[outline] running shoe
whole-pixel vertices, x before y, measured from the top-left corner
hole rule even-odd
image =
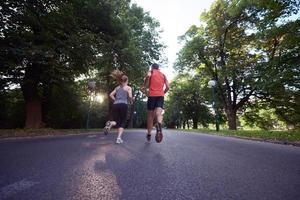
[[[112,122],[108,121],[107,120],[106,125],[104,128],[104,134],[107,135],[108,134],[110,130],[111,123]]]
[[[116,144],[120,144],[124,142],[123,141],[121,138],[117,138],[116,143]]]
[[[155,139],[157,143],[160,143],[162,141],[163,137],[161,125],[161,123],[157,123],[156,126],[156,134]]]
[[[151,134],[147,134],[146,136],[147,142],[150,142],[151,140]]]

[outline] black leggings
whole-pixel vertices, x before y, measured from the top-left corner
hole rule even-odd
[[[112,113],[113,111],[113,119],[116,123],[116,128],[125,128],[127,117],[127,112],[128,108],[127,104],[121,103],[119,104],[113,104]]]

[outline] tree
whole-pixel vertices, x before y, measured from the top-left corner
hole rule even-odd
[[[130,78],[141,77],[142,72],[147,71],[147,64],[154,59],[159,59],[162,47],[156,28],[160,25],[140,8],[135,5],[131,5],[129,0],[116,0],[112,1],[100,0],[91,0],[59,1],[41,0],[27,1],[3,0],[0,5],[0,48],[0,62],[1,66],[0,73],[1,80],[0,85],[3,92],[15,86],[20,86],[25,100],[26,114],[25,128],[38,128],[44,125],[46,118],[52,110],[50,106],[52,97],[56,86],[62,87],[67,84],[74,85],[75,79],[84,74],[88,77],[96,71],[99,75],[99,79],[101,83],[105,82],[107,92],[111,89],[112,85],[110,74],[112,68],[118,66],[128,74]],[[117,54],[118,60],[114,59]]]
[[[7,85],[18,84],[21,86],[26,106],[26,120],[25,127],[30,128],[38,128],[42,126],[42,108],[40,91],[43,86],[49,83],[54,83],[58,81],[73,80],[78,74],[87,72],[88,63],[92,61],[93,55],[92,43],[94,34],[86,30],[80,22],[81,18],[75,13],[79,11],[79,4],[83,2],[77,1],[68,4],[58,1],[36,1],[3,1],[1,4],[1,16],[4,23],[1,24],[1,54],[3,67],[1,70],[1,77],[6,80]]]
[[[98,71],[97,78],[104,83],[108,95],[111,91],[118,83],[111,79],[110,73],[113,69],[117,68],[124,72],[129,77],[129,81],[134,90],[135,94],[139,93],[139,88],[148,69],[150,64],[157,60],[162,60],[162,56],[164,47],[160,40],[159,31],[159,23],[140,7],[133,3],[132,5],[123,10],[118,13],[118,17],[121,19],[124,32],[117,37],[111,38],[109,43],[106,44],[104,54],[98,58],[95,67]],[[133,110],[132,108],[129,117],[131,122],[129,124],[133,124]],[[142,98],[141,92],[136,98]],[[111,113],[111,104],[108,112]]]
[[[248,103],[247,107],[243,112],[241,116],[241,120],[243,125],[251,127],[257,127],[261,129],[267,130],[272,129],[282,129],[284,124],[281,120],[279,120],[275,113],[275,109],[270,107],[267,102],[259,101],[261,102],[258,102]]]
[[[296,31],[298,26],[290,26],[296,22],[282,20],[299,11],[299,1],[252,1],[244,0],[240,1],[232,0],[219,0],[214,3],[209,11],[202,14],[202,19],[203,23],[200,27],[192,26],[182,38],[185,44],[180,52],[176,65],[178,69],[183,70],[197,69],[206,73],[206,76],[214,78],[217,82],[217,91],[218,97],[225,112],[227,117],[229,129],[236,130],[236,125],[237,111],[243,107],[250,99],[255,97],[264,98],[269,94],[265,87],[268,80],[266,74],[273,70],[272,60],[274,53],[274,43],[277,49],[277,44],[271,39],[266,38],[266,32],[273,32],[280,26],[287,32],[291,32]],[[294,54],[286,60],[282,61],[280,65],[293,71],[297,65],[285,65],[300,56]],[[285,46],[280,47],[287,52],[296,48],[290,45]],[[275,33],[276,38],[281,34]],[[283,28],[287,26],[292,29]],[[279,78],[280,74],[275,76]]]
[[[261,66],[262,70],[261,83],[263,92],[261,97],[266,100],[269,107],[275,109],[275,112],[279,118],[284,121],[290,126],[296,128],[300,128],[300,104],[298,103],[300,100],[300,67],[299,69],[300,61],[299,51],[300,37],[299,31],[300,27],[300,19],[298,18],[297,20],[286,23],[282,23],[275,25],[271,23],[271,27],[261,32],[261,40],[257,42],[261,47],[261,51],[268,55],[268,64]]]
[[[205,92],[207,92],[205,87],[203,85],[204,80],[200,80],[199,76],[195,77],[190,77],[186,74],[182,75],[178,75],[175,79],[171,84],[171,88],[166,103],[166,116],[165,120],[170,127],[179,126],[183,125],[184,121],[186,123],[191,119],[193,123],[193,129],[197,129],[200,122],[204,127],[208,127],[208,123],[213,122],[213,118],[209,111],[207,106],[204,101]]]

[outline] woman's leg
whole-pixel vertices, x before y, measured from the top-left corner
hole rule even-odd
[[[120,127],[118,129],[118,138],[121,138],[124,131],[124,128]]]
[[[111,129],[114,125],[115,127],[117,123],[114,121],[110,121],[110,124],[109,129]]]
[[[125,124],[126,126],[127,112],[128,106],[126,104],[122,104],[121,106],[120,104],[120,111],[119,115],[120,119],[119,121],[120,123],[118,129],[118,138],[122,141],[121,137],[122,139],[122,133],[123,135]]]

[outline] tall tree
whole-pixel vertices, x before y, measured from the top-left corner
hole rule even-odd
[[[240,1],[232,0],[217,0],[208,12],[204,12],[201,17],[203,23],[200,27],[192,26],[182,38],[185,44],[179,55],[177,62],[177,68],[183,70],[198,69],[205,72],[207,76],[214,78],[217,82],[218,98],[222,104],[227,117],[229,129],[236,130],[236,125],[237,111],[243,107],[247,101],[256,96],[263,98],[267,92],[264,87],[267,83],[262,80],[267,80],[265,74],[272,70],[273,66],[271,65],[273,44],[264,39],[266,31],[272,31],[278,28],[278,26],[287,26],[297,22],[283,20],[299,10],[299,1],[278,1],[274,0],[254,1],[244,0]],[[281,46],[287,51],[294,48],[290,46]],[[289,60],[284,61],[285,64],[299,56],[295,56]],[[296,31],[298,29],[295,25],[292,30]],[[274,35],[278,36],[278,32]],[[202,68],[203,64],[206,67]]]
[[[121,34],[110,39],[106,46],[105,45],[106,50],[104,55],[98,57],[97,63],[95,66],[98,71],[98,78],[104,82],[105,88],[108,94],[110,93],[117,83],[113,80],[111,78],[110,74],[113,69],[117,68],[124,72],[129,78],[130,83],[134,90],[135,94],[138,94],[137,98],[142,98],[142,94],[138,92],[140,86],[143,80],[145,74],[149,68],[149,65],[155,61],[164,59],[162,58],[164,47],[160,39],[159,23],[140,7],[135,4],[125,7],[128,9],[122,9],[117,13],[116,17],[122,21],[122,29],[126,31]],[[131,109],[130,115],[129,117],[131,121],[129,124],[133,124],[133,113],[134,109]]]
[[[162,45],[158,42],[152,42],[159,36],[156,30],[158,23],[136,6],[131,6],[129,0],[116,0],[112,1],[102,0],[87,0],[61,1],[39,0],[28,1],[5,0],[0,3],[0,48],[0,61],[1,91],[16,86],[21,86],[26,106],[26,119],[25,128],[40,128],[43,124],[43,119],[50,111],[49,102],[52,98],[54,83],[60,87],[66,84],[74,84],[74,79],[83,74],[88,74],[94,70],[100,71],[101,81],[106,80],[107,92],[110,88],[112,83],[109,75],[114,64],[118,64],[124,71],[129,73],[130,78],[139,77],[146,68],[145,62],[149,63],[153,59],[158,59]],[[136,18],[137,28],[133,22]],[[118,59],[113,59],[116,54]],[[145,48],[140,44],[146,44]],[[148,45],[151,40],[152,46]],[[143,57],[148,54],[149,58]]]
[[[79,7],[78,5],[79,1],[74,1],[74,5],[59,1],[15,1],[1,1],[1,19],[4,23],[1,24],[1,62],[3,66],[1,69],[1,77],[6,80],[7,85],[16,84],[21,85],[26,106],[26,120],[25,127],[30,128],[38,128],[42,126],[42,111],[40,90],[44,83],[72,79],[78,74],[86,72],[88,64],[92,59],[93,55],[93,50],[91,44],[93,40],[93,34],[80,27],[78,16],[74,15]]]

